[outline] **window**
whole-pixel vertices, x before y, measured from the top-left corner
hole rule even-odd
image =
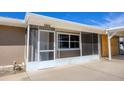
[[[58,44],[59,48],[69,48],[69,35],[61,34],[59,34],[58,37]]]
[[[79,42],[70,42],[70,48],[79,48]]]
[[[79,36],[74,35],[70,35],[70,48],[79,48]]]
[[[77,48],[79,48],[79,35],[63,34],[58,34],[58,48],[63,49]]]
[[[59,39],[60,43],[62,41],[69,41],[69,35],[61,34],[59,34]]]
[[[78,41],[79,43],[79,36],[74,35],[70,35],[70,40],[73,41]]]

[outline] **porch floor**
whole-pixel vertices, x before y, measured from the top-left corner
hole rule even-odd
[[[111,57],[114,59],[112,60],[117,60],[120,61],[118,60],[122,61],[123,60],[124,62],[124,55],[117,55],[119,56],[115,56]]]
[[[111,61],[105,60],[95,61],[87,63],[82,64],[66,65],[60,67],[52,68],[41,70],[40,70],[33,72],[27,72],[27,73],[25,72],[17,74],[10,75],[1,77],[0,76],[0,80],[33,80],[33,81],[37,80],[41,80],[41,81],[45,80],[49,80],[52,81],[50,80],[56,81],[63,80],[67,81],[66,80],[72,81],[70,80],[77,80],[75,81],[84,80],[89,80],[94,81],[92,80],[96,81],[100,80],[105,81],[110,80],[108,81],[119,80],[119,81],[122,80],[123,82],[124,78],[124,55],[122,56],[117,56],[113,57],[113,60]]]

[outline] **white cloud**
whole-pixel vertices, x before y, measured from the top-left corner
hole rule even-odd
[[[115,13],[109,13],[109,15],[102,19],[105,21],[102,23],[95,20],[92,20],[90,21],[98,26],[100,26],[106,28],[115,27],[120,26],[124,26],[124,13],[119,13],[121,14]]]
[[[102,23],[92,19],[92,20],[89,21],[93,23],[97,26],[102,26],[103,28]]]

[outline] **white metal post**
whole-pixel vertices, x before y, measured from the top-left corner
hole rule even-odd
[[[39,63],[40,59],[40,35],[39,26],[38,28],[38,44],[37,42],[38,46],[37,44],[38,50],[38,54],[37,59]]]
[[[99,60],[101,57],[101,43],[100,34],[98,34],[98,48]]]
[[[27,30],[27,42],[26,55],[26,66],[29,61],[29,39],[30,29],[30,25],[28,25]]]
[[[108,56],[110,61],[112,59],[111,50],[111,39],[109,35],[108,33]]]
[[[30,38],[31,40],[31,61],[33,61],[34,55],[33,57],[34,47],[34,31],[30,32],[31,34]]]
[[[80,41],[79,39],[80,43],[79,41],[80,45],[80,56],[82,56],[82,36],[80,31]]]
[[[54,61],[56,58],[56,32],[54,32]]]

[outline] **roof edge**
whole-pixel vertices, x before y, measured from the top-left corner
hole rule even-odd
[[[24,20],[15,18],[4,17],[0,16],[0,24],[3,25],[14,26],[21,27],[25,27],[25,23]]]
[[[33,15],[41,17],[49,18],[55,20],[62,21],[63,23],[63,21],[67,23],[71,23],[82,26],[89,27],[101,30],[106,30],[104,28],[91,25],[84,24],[80,23],[67,20],[57,18],[53,17],[51,17],[43,15],[33,13],[29,12],[27,12],[25,17],[25,21],[27,21],[29,19],[30,15]]]

